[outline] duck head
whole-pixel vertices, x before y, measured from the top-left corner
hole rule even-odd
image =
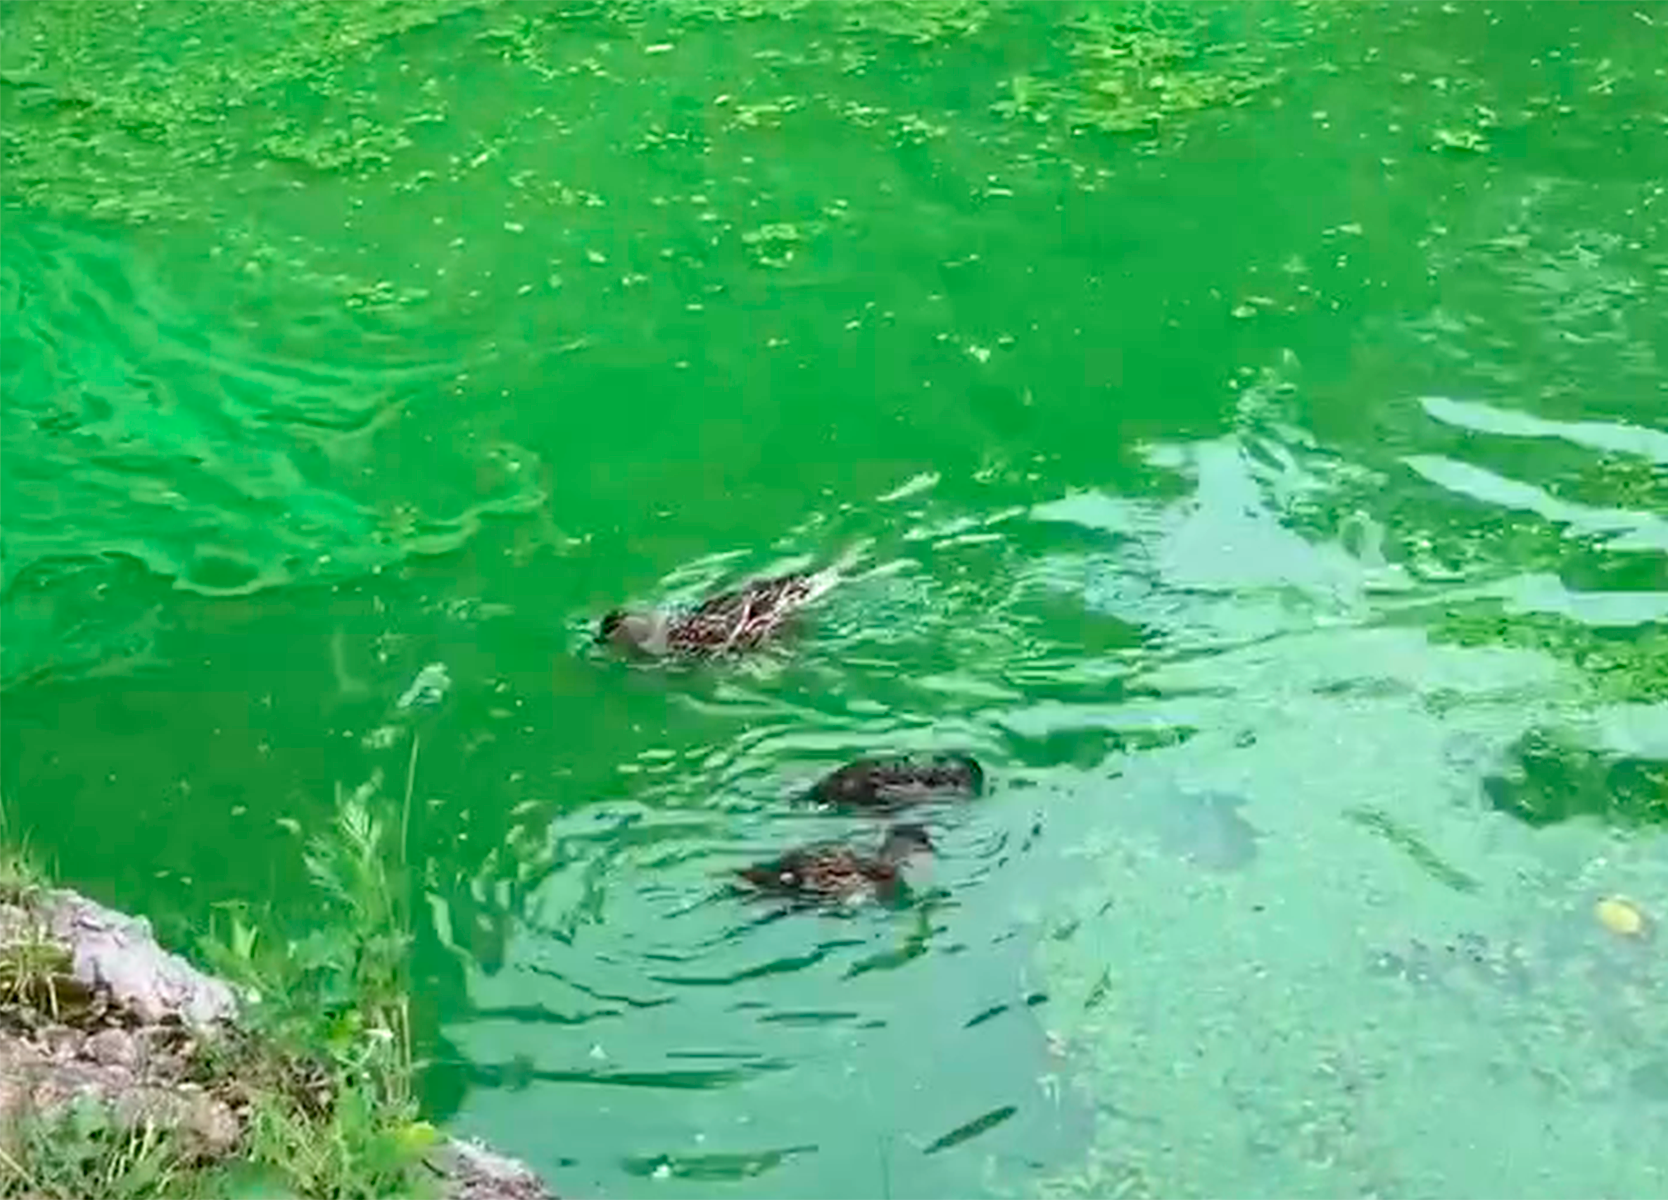
[[[614,610],[605,615],[600,622],[596,639],[600,643],[609,644],[619,649],[652,656],[665,655],[669,648],[669,623],[665,615],[657,612],[642,613]]]
[[[880,848],[879,855],[885,861],[895,864],[916,853],[925,853],[933,851],[934,845],[926,828],[922,825],[914,823],[905,823],[891,826]]]

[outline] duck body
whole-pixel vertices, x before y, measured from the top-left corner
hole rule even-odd
[[[658,658],[692,658],[718,656],[727,652],[756,649],[786,630],[795,614],[833,585],[830,572],[800,572],[753,581],[744,586],[712,596],[691,610],[635,612],[616,610],[603,617],[596,639],[643,656]]]
[[[918,825],[893,826],[876,854],[863,854],[839,843],[820,843],[791,850],[779,858],[737,871],[740,878],[761,892],[808,901],[848,903],[868,897],[884,900],[896,899],[903,885],[901,865],[912,853],[931,850],[932,844],[926,829]]]
[[[982,793],[985,775],[980,764],[970,755],[955,753],[926,756],[876,756],[853,760],[819,781],[805,797],[812,802],[842,808],[890,809],[939,798],[972,798]]]

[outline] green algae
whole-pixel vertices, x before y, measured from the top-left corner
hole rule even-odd
[[[687,25],[766,19],[815,23],[849,44],[844,52],[863,56],[862,39],[875,34],[919,45],[1008,33],[1041,18],[1056,51],[1076,65],[1058,78],[1047,68],[1014,76],[995,109],[1014,116],[1122,131],[1144,130],[1205,109],[1240,105],[1281,75],[1251,43],[1223,41],[1186,7],[1116,2],[1039,7],[970,0],[838,0],[818,4],[745,0],[671,0],[661,3],[499,5],[491,0],[440,0],[342,5],[323,0],[288,0],[253,11],[187,2],[158,6],[104,0],[64,3],[45,1],[8,10],[0,92],[5,196],[48,210],[129,223],[227,218],[236,212],[265,164],[359,177],[395,166],[425,139],[425,126],[447,120],[445,103],[388,106],[383,85],[402,44],[433,31],[467,32],[529,70],[551,78],[550,38],[576,39],[587,20],[666,36]],[[307,182],[269,174],[266,188]]]
[[[344,165],[361,169],[384,160],[365,147],[398,140],[399,133],[353,124],[298,139],[283,116],[300,93],[325,98],[348,86],[379,47],[458,13],[491,5],[453,0],[340,5],[321,0],[299,0],[234,11],[215,3],[142,4],[95,0],[85,3],[23,5],[7,10],[4,70],[0,74],[0,119],[4,124],[5,195],[50,210],[133,223],[223,216],[236,189],[233,177],[253,167],[262,155],[295,158],[326,170]]]
[[[1242,106],[1282,81],[1286,71],[1277,60],[1293,41],[1270,37],[1268,16],[1246,5],[1243,13],[1251,38],[1230,40],[1212,26],[1220,23],[1220,11],[1201,6],[1118,3],[1060,5],[1057,38],[1065,44],[1067,69],[1016,74],[1006,82],[1006,96],[992,107],[1002,115],[1039,124],[1060,123],[1072,128],[1092,128],[1111,133],[1141,133],[1151,136],[1193,114]]]
[[[344,484],[395,437],[402,418],[467,376],[475,354],[394,363],[374,349],[394,346],[438,306],[473,307],[483,269],[456,270],[471,250],[457,237],[449,254],[391,271],[365,253],[377,222],[443,221],[483,174],[505,170],[523,208],[505,228],[556,228],[596,266],[609,262],[593,241],[611,235],[610,199],[530,153],[548,127],[565,125],[573,105],[513,110],[499,129],[458,129],[452,122],[463,79],[485,69],[517,91],[560,79],[615,90],[637,72],[597,32],[637,39],[647,67],[685,31],[738,21],[792,23],[814,34],[810,53],[783,58],[774,96],[748,88],[723,107],[726,132],[738,138],[830,117],[912,147],[946,139],[952,123],[935,109],[893,110],[850,96],[803,94],[793,73],[827,60],[860,72],[880,38],[921,53],[938,44],[1012,35],[1041,20],[1054,49],[1079,66],[1045,89],[1068,115],[1112,130],[1240,102],[1262,83],[1216,71],[1228,52],[1194,21],[1185,32],[1149,5],[1026,6],[967,0],[849,0],[819,5],[718,0],[660,4],[337,3],[291,0],[253,10],[208,3],[46,2],[7,8],[0,59],[0,198],[10,209],[7,276],[50,268],[52,313],[24,315],[21,292],[9,287],[5,493],[9,520],[2,580],[17,615],[18,580],[55,562],[53,587],[32,591],[33,617],[66,641],[77,620],[42,609],[78,570],[90,581],[110,556],[132,560],[181,589],[222,597],[383,569],[411,555],[443,554],[464,544],[492,517],[537,517],[549,527],[536,544],[560,547],[532,468],[492,497],[460,497],[445,515]],[[165,311],[165,282],[140,280],[71,230],[77,221],[134,228],[165,225],[202,230],[209,247],[207,267],[242,341],[189,328]],[[739,229],[739,247],[760,267],[793,274],[848,233],[844,201]],[[116,341],[81,344],[80,391],[54,393],[46,384],[56,367],[37,339],[90,300]],[[316,309],[311,354],[360,343],[330,368],[266,353],[266,314],[277,295]],[[340,211],[344,226],[367,228],[348,252],[287,232],[286,206]],[[461,49],[417,86],[403,78],[405,50],[442,35]],[[5,680],[70,661],[8,644]],[[640,150],[679,154],[690,142],[665,123],[646,122]],[[548,269],[518,292],[561,288],[563,271]],[[153,341],[175,381],[159,395]],[[481,353],[502,355],[493,331],[481,330]],[[108,650],[138,636],[108,630]]]
[[[127,605],[123,617],[109,604],[95,604],[90,625],[74,595],[110,582],[110,559],[131,560],[176,588],[212,596],[241,595],[300,582],[329,582],[386,568],[415,555],[444,554],[465,544],[488,519],[537,514],[547,501],[538,461],[515,445],[482,447],[484,493],[464,500],[450,513],[418,513],[390,522],[372,494],[350,495],[313,459],[339,460],[345,446],[376,431],[390,411],[457,372],[453,363],[375,370],[286,362],[179,318],[155,283],[134,275],[100,241],[63,228],[13,220],[8,230],[3,310],[9,348],[1,373],[7,396],[0,492],[7,513],[0,576],[8,629],[3,676],[8,683],[48,666],[60,672],[81,653],[113,660],[144,651],[153,600]],[[79,383],[54,388],[47,381],[68,369]],[[34,281],[29,295],[17,281],[25,273]]]

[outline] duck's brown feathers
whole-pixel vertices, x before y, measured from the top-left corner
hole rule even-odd
[[[708,598],[696,608],[671,620],[668,632],[668,643],[673,652],[686,654],[721,653],[729,649],[753,649],[779,631],[794,611],[809,601],[815,592],[813,576],[801,572],[753,582],[743,587]]]
[[[697,658],[756,649],[787,629],[795,613],[828,588],[831,579],[825,572],[799,572],[755,581],[708,598],[692,609],[642,612],[612,611],[602,619],[596,639],[648,656]]]
[[[839,807],[895,808],[932,799],[976,797],[983,791],[984,773],[980,764],[971,755],[953,753],[924,756],[865,757],[848,763],[818,782],[805,797],[813,802]]]
[[[863,854],[839,843],[820,843],[791,850],[776,859],[737,871],[740,878],[763,892],[809,900],[845,902],[869,895],[885,901],[896,897],[902,884],[901,863],[912,852],[931,849],[931,841],[923,827],[910,825],[893,827],[877,854]]]

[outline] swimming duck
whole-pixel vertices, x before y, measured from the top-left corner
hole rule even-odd
[[[777,859],[740,870],[738,876],[764,892],[810,900],[849,902],[868,894],[885,901],[894,898],[902,885],[901,864],[912,854],[933,849],[927,829],[917,824],[893,825],[875,855],[865,855],[837,843],[820,843],[792,850]]]
[[[710,597],[691,610],[611,611],[602,618],[595,640],[641,655],[656,658],[716,656],[733,650],[753,650],[787,628],[793,615],[832,588],[856,556],[854,549],[833,565],[814,572],[798,572],[757,580]]]
[[[953,753],[928,756],[867,757],[848,763],[818,782],[806,796],[811,801],[838,807],[893,808],[940,797],[975,797],[983,790],[984,774],[981,765],[970,755]]]

